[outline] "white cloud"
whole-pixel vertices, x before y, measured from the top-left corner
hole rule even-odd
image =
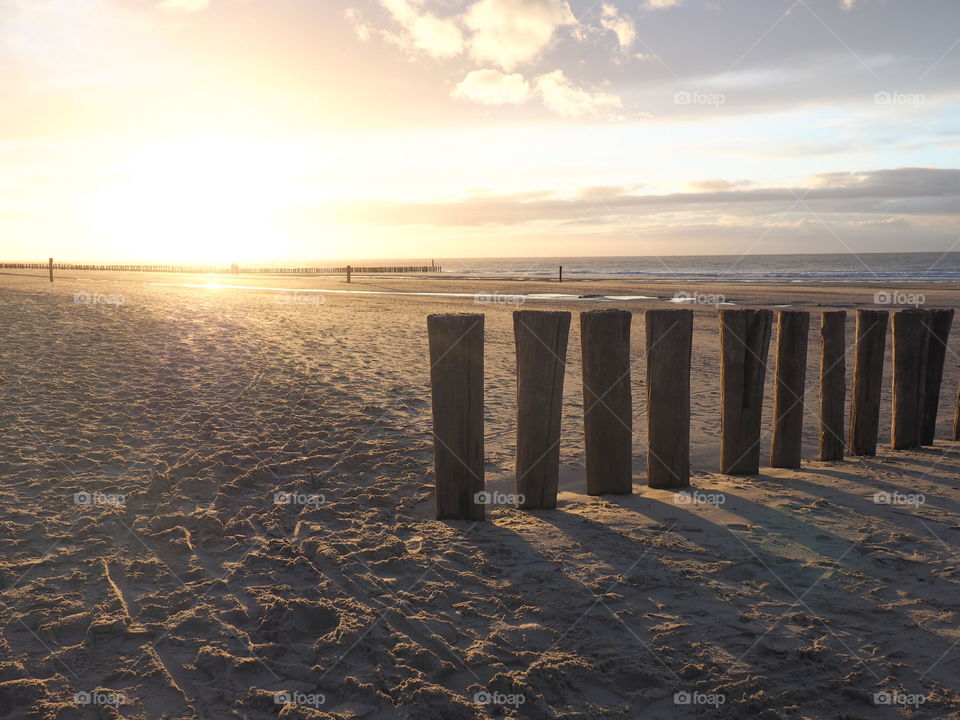
[[[381,0],[381,4],[389,11],[397,23],[403,27],[404,33],[401,37],[401,44],[406,47],[420,49],[437,58],[453,57],[461,53],[464,45],[463,33],[454,20],[437,16],[420,8],[418,0]]]
[[[359,11],[354,8],[348,8],[342,14],[345,19],[350,23],[359,39],[363,41],[369,40],[373,34],[374,28],[364,21]]]
[[[558,70],[539,76],[536,80],[536,89],[540,94],[546,107],[566,117],[602,117],[610,115],[622,106],[620,98],[611,94],[590,92],[577,87],[566,77],[562,70]]]
[[[604,3],[602,7],[601,24],[604,28],[615,33],[622,50],[626,51],[630,48],[636,37],[636,32],[634,24],[631,19],[620,16],[617,6],[609,3]]]
[[[665,9],[679,5],[680,0],[646,0],[645,6],[651,9]]]
[[[507,71],[534,60],[547,48],[559,28],[576,24],[576,20],[568,4],[562,0],[478,0],[467,12],[464,19],[466,25],[473,33],[470,43],[470,54],[476,61],[492,63]]]
[[[163,10],[189,12],[198,12],[206,9],[209,5],[209,0],[161,0],[156,7]]]
[[[519,105],[526,101],[530,94],[530,86],[520,73],[507,74],[491,69],[471,71],[452,93],[453,97],[460,98],[487,105],[503,105],[508,104]]]

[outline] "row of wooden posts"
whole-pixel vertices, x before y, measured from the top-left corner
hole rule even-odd
[[[484,420],[484,316],[480,314],[446,314],[428,316],[433,412],[437,518],[484,519]],[[516,492],[519,508],[556,508],[563,382],[571,313],[547,311],[517,311],[513,314],[517,367]],[[632,490],[632,405],[630,347],[631,311],[601,310],[580,313],[587,494],[629,494]],[[858,309],[849,426],[845,434],[846,362],[846,311],[826,311],[821,315],[820,410],[819,460],[876,454],[888,311]],[[690,399],[693,311],[688,309],[646,310],[647,485],[658,489],[689,486]],[[774,312],[766,309],[719,309],[720,332],[721,432],[721,473],[750,476],[759,472],[762,403]],[[947,342],[954,314],[953,309],[904,309],[892,314],[893,368],[892,449],[907,449],[933,444]],[[810,313],[803,311],[778,311],[773,430],[770,461],[772,467],[800,468]],[[952,439],[960,439],[960,395]]]
[[[351,273],[355,274],[368,273],[382,274],[395,273],[418,273],[441,272],[442,268],[435,264],[419,266],[350,266],[328,267],[242,267],[234,264],[228,267],[211,265],[84,264],[54,262],[51,257],[47,263],[0,263],[0,269],[48,269],[51,273],[55,270],[86,271],[153,272],[221,274],[236,273],[251,274],[334,274],[341,275]]]

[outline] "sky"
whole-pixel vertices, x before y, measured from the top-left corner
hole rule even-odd
[[[0,0],[0,260],[244,262],[360,258],[729,254],[815,252],[960,251],[960,2],[950,0],[349,0]]]

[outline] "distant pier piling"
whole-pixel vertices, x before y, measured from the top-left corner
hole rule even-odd
[[[693,311],[688,309],[650,310],[645,313],[646,345],[647,435],[648,452],[647,465],[647,485],[656,488],[675,488],[688,486],[690,474],[690,377],[692,350]]]
[[[926,312],[925,327],[928,337],[927,344],[928,348],[924,387],[920,441],[920,446],[929,446],[934,444],[940,395],[948,341],[954,315],[954,309],[933,309]]]
[[[854,368],[850,414],[850,424],[848,440],[849,454],[857,456],[872,456],[876,454],[884,360],[888,318],[888,311],[868,310],[858,310],[856,318],[856,335]]]
[[[801,458],[808,342],[810,316],[807,311],[784,311],[777,313],[777,351],[775,369],[773,435],[771,445],[771,468],[800,468]]]
[[[843,460],[844,455],[844,418],[846,391],[846,311],[829,311],[822,313],[821,324],[820,403],[819,459],[825,461]]]
[[[592,495],[615,494],[630,494],[632,490],[632,408],[630,346],[630,332],[632,312],[612,309],[582,312],[580,318],[587,494]]]
[[[485,506],[478,494],[484,492],[484,401],[483,391],[484,369],[484,316],[479,314],[428,315],[428,327],[431,369],[432,405],[436,486],[436,517],[471,520],[483,520],[485,515]]]
[[[519,507],[529,509],[538,508],[551,509],[556,507],[559,475],[560,428],[565,362],[571,315],[566,312],[516,311],[513,315],[517,365],[517,416],[516,493],[524,498]]]
[[[750,475],[759,473],[760,443],[763,392],[772,323],[772,312],[768,310],[737,309],[719,311],[721,352],[721,421],[722,429],[721,472],[732,475]]]

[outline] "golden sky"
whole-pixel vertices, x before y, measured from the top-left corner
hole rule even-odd
[[[960,67],[960,4],[949,0],[857,0],[569,2],[554,0],[0,0],[0,259],[266,261],[350,258],[691,254],[946,250],[960,242],[957,83]]]

